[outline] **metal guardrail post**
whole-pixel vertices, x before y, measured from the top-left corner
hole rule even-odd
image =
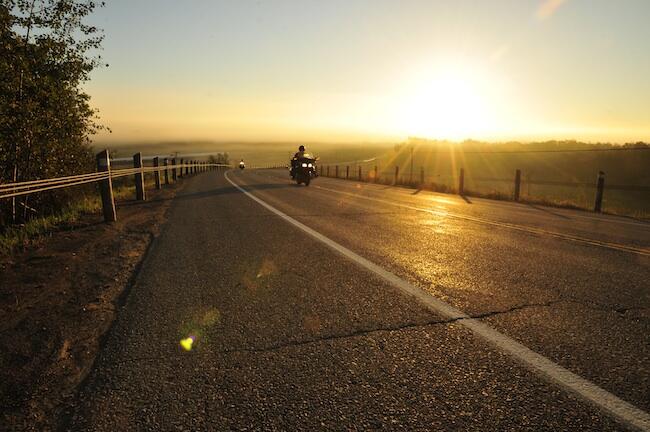
[[[521,176],[521,171],[520,169],[516,169],[515,175],[514,196],[514,201],[519,201],[520,197]]]
[[[96,155],[97,172],[109,172],[108,178],[99,182],[99,187],[101,196],[103,216],[105,222],[116,222],[116,212],[112,184],[112,180],[110,174],[110,158],[108,150],[104,150]]]
[[[156,189],[161,189],[161,180],[160,171],[157,169],[154,170],[154,175],[155,185]],[[159,167],[159,157],[154,157],[153,162],[154,169]]]
[[[594,208],[594,212],[600,213],[602,210],[602,204],[604,191],[605,175],[604,171],[599,171],[597,179],[597,187]]]
[[[135,154],[134,153],[133,158],[134,168],[138,168],[141,170],[136,171],[135,176],[136,200],[140,201],[144,201],[145,199],[144,178],[144,174],[142,170],[143,165],[142,160],[142,154],[139,152]]]

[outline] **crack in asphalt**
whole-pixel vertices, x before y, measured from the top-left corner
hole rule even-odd
[[[446,319],[440,319],[418,322],[412,322],[391,326],[384,326],[361,329],[346,333],[325,335],[314,338],[276,343],[261,347],[235,348],[229,348],[194,354],[201,357],[209,355],[220,354],[255,353],[264,353],[278,351],[285,348],[298,347],[317,343],[348,339],[366,336],[378,333],[386,332],[391,333],[409,329],[424,328],[439,325],[447,325],[465,320],[482,319],[505,314],[524,309],[542,307],[549,307],[556,303],[562,302],[564,300],[553,300],[547,302],[516,305],[505,309],[493,311],[461,317]],[[152,356],[133,358],[129,358],[115,362],[120,364],[163,359],[173,357],[179,358],[188,354],[179,351],[177,355]]]

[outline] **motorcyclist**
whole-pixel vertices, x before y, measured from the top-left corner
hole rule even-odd
[[[295,179],[295,170],[298,166],[300,160],[304,157],[306,152],[305,149],[304,145],[300,145],[298,149],[298,152],[295,153],[291,161],[291,167],[290,174],[292,179]]]
[[[294,158],[294,160],[300,159],[304,157],[305,153],[305,149],[304,145],[300,145],[297,153],[295,153]]]
[[[245,164],[243,159],[242,158],[239,164],[239,168],[243,170],[245,168]]]

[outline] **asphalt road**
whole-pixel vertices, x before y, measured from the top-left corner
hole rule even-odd
[[[76,430],[346,430],[353,429],[482,430],[624,430],[629,427],[592,401],[576,395],[464,325],[464,321],[448,319],[386,280],[283,219],[228,182],[221,173],[210,172],[188,180],[173,202],[166,227],[154,243],[80,398],[70,426]],[[292,185],[284,170],[230,172],[233,182],[274,208],[403,280],[506,336],[642,411],[650,410],[650,224],[622,218],[431,193],[324,178],[316,179],[309,188]],[[195,340],[190,352],[180,348],[179,341],[192,335]]]

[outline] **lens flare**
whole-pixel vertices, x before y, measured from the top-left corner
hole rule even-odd
[[[186,351],[191,351],[195,339],[194,336],[190,336],[190,337],[183,339],[180,340],[180,346]]]

